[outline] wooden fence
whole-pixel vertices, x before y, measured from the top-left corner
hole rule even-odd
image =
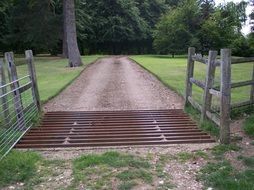
[[[231,53],[231,49],[222,49],[220,53],[220,59],[217,59],[217,51],[209,51],[208,60],[200,55],[195,53],[195,48],[191,47],[188,50],[188,57],[187,74],[186,85],[185,106],[190,104],[194,107],[201,112],[201,123],[206,119],[210,119],[211,120],[220,127],[220,142],[224,144],[230,143],[230,114],[231,108],[235,108],[254,104],[254,58],[244,58],[232,59]],[[231,81],[231,64],[240,64],[242,63],[248,63],[253,64],[252,78],[250,80],[233,83]],[[246,86],[251,85],[250,96],[249,100],[247,101],[235,104],[231,104],[231,89]],[[202,63],[206,65],[206,77],[205,82],[194,79],[194,65],[195,61]],[[203,90],[203,94],[202,105],[193,99],[192,86],[193,84],[199,87]],[[212,96],[216,96],[220,99],[219,108],[220,106],[219,115],[214,114],[211,110]],[[214,86],[215,73],[216,67],[220,67],[221,78],[220,81],[220,86]]]
[[[33,58],[33,54],[31,50],[27,50],[25,54],[28,67],[28,75],[22,77],[18,77],[17,70],[14,61],[14,54],[10,52],[5,53],[5,62],[0,58],[0,122],[0,159],[4,157],[25,133],[33,124],[33,119],[38,116],[39,111],[41,110],[40,99],[37,85],[35,69]],[[7,79],[6,71],[9,74]]]

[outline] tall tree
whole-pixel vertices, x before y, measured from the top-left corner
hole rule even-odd
[[[66,23],[66,0],[63,0],[63,34],[62,38],[63,36],[62,43],[62,57],[64,58],[68,58],[68,53],[67,38]]]
[[[63,4],[64,20],[64,37],[67,37],[63,39],[63,44],[67,45],[67,47],[64,51],[63,53],[66,54],[69,60],[69,66],[72,67],[77,67],[82,65],[82,62],[79,49],[78,47],[77,38],[76,26],[75,11],[75,5],[74,0],[64,0]]]
[[[194,40],[194,35],[197,30],[198,25],[199,13],[198,3],[194,0],[187,0],[180,6],[168,11],[168,13],[163,16],[160,21],[156,26],[154,33],[154,47],[158,53],[170,53],[174,56],[175,53],[181,53],[185,52],[188,46],[193,45]]]
[[[57,44],[60,40],[59,35],[60,31],[60,16],[55,5],[56,0],[47,1],[27,0],[20,1],[16,0],[9,1],[5,0],[6,4],[4,13],[2,18],[4,18],[4,22],[1,22],[0,28],[3,33],[0,40],[5,46],[5,51],[11,50],[14,51],[23,52],[23,50],[29,48],[34,50],[34,52],[49,52],[53,53],[56,48],[57,50]],[[3,29],[1,27],[5,27]]]

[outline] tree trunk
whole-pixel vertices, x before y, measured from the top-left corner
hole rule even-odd
[[[66,0],[63,0],[63,32],[62,47],[62,57],[64,58],[68,58],[68,51],[67,40],[66,25]]]
[[[66,29],[67,43],[68,55],[69,61],[69,65],[70,67],[74,67],[81,66],[82,64],[80,53],[78,47],[77,41],[76,26],[75,13],[75,9],[74,0],[64,0],[66,15],[65,17],[66,21]]]

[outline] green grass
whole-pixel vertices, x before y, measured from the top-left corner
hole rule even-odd
[[[219,134],[219,129],[216,124],[215,125],[212,121],[206,120],[202,123],[200,123],[199,122],[200,118],[200,112],[197,111],[197,110],[190,106],[186,106],[188,107],[185,107],[185,112],[186,112],[191,115],[192,118],[198,122],[199,124],[199,128],[200,128],[204,131],[212,135],[213,136],[218,138]]]
[[[26,182],[30,180],[36,173],[36,165],[41,159],[41,157],[37,154],[33,152],[26,152],[12,151],[9,155],[2,160],[0,164],[0,187],[3,187],[9,184],[15,183],[18,182]]]
[[[136,182],[132,181],[127,181],[122,183],[118,186],[118,189],[121,190],[129,190],[136,186],[138,184]]]
[[[187,64],[187,60],[185,56],[180,56],[175,58],[171,58],[170,56],[146,55],[138,55],[136,56],[131,56],[131,58],[137,62],[142,66],[157,76],[161,81],[172,89],[179,93],[179,94],[184,95],[185,91],[186,69]],[[252,64],[244,64],[232,65],[232,82],[235,82],[249,80],[252,78]],[[239,88],[232,90],[232,103],[249,100],[250,92],[250,86]],[[196,63],[195,66],[194,77],[198,80],[204,81],[206,72],[206,66],[200,63]],[[194,85],[193,92],[194,98],[198,101],[202,100],[202,90]],[[218,85],[220,80],[220,74],[219,67],[216,71],[215,81],[215,85]],[[218,98],[213,100],[214,105],[218,105]]]
[[[189,160],[195,160],[199,158],[208,159],[208,157],[207,153],[206,153],[202,151],[199,151],[195,152],[190,152],[192,153],[186,152],[181,152],[176,155],[176,159],[180,161],[181,162],[185,162]]]
[[[37,77],[38,81],[39,91],[42,102],[46,102],[47,101],[55,96],[69,84],[75,79],[88,64],[96,60],[96,59],[101,56],[93,55],[95,56],[86,56],[82,58],[84,65],[81,67],[75,68],[71,68],[67,67],[68,63],[67,59],[64,59],[56,57],[41,57],[35,58],[36,70]],[[25,76],[28,74],[27,65],[23,62],[21,61],[25,61],[21,58],[18,58],[16,61],[21,65],[17,67],[17,69],[19,77]]]
[[[139,169],[141,170],[132,169],[134,170],[126,170],[118,174],[116,177],[122,181],[129,182],[127,181],[138,179],[138,178],[143,180],[144,182],[151,183],[153,179],[153,177],[151,173],[149,173],[145,170]]]
[[[252,115],[246,119],[244,123],[244,130],[246,134],[252,137],[254,137],[254,115]]]
[[[248,167],[252,167],[253,169],[254,165],[254,156],[250,157],[239,156],[238,159],[243,161],[244,164]]]
[[[228,161],[220,161],[222,162],[214,163],[208,163],[205,167],[201,169],[201,173],[198,178],[204,182],[207,187],[213,187],[214,189],[221,190],[253,190],[254,188],[254,171],[253,169],[249,169],[244,171],[238,171],[234,169]]]
[[[142,181],[146,183],[152,183],[153,177],[150,163],[146,160],[140,157],[135,156],[127,154],[123,154],[116,152],[107,152],[103,154],[91,154],[83,156],[74,160],[73,163],[73,170],[74,180],[72,185],[69,189],[74,189],[80,184],[85,184],[87,188],[94,189],[111,189],[112,184],[111,183],[113,178],[118,179],[118,189],[130,189],[134,186]]]
[[[74,161],[74,165],[76,169],[89,167],[99,165],[108,165],[108,166],[117,168],[120,167],[129,167],[127,166],[138,168],[149,168],[150,166],[150,164],[146,161],[140,158],[138,159],[131,155],[127,155],[121,154],[117,152],[108,152],[101,155],[95,155],[91,154],[89,155],[83,156],[79,158]]]
[[[219,158],[223,157],[226,152],[233,151],[239,151],[241,148],[235,144],[223,145],[225,144],[221,144],[219,145],[218,145],[212,148],[212,154],[216,156],[218,158]]]

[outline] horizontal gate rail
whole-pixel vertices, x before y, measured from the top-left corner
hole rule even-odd
[[[1,81],[0,86],[0,160],[9,153],[9,152],[29,129],[33,126],[34,120],[37,119],[39,112],[39,108],[38,104],[39,100],[37,100],[34,94],[35,89],[34,85],[36,82],[32,76],[31,72],[27,75],[22,77],[18,77],[17,73],[17,69],[14,63],[14,56],[12,52],[6,52],[5,55],[5,63],[0,58],[0,77]],[[29,54],[30,57],[27,57],[28,65],[28,70],[32,70],[35,72],[34,68],[34,64],[35,63],[31,62],[32,58],[32,54]],[[8,73],[8,78],[6,77],[6,73]]]

